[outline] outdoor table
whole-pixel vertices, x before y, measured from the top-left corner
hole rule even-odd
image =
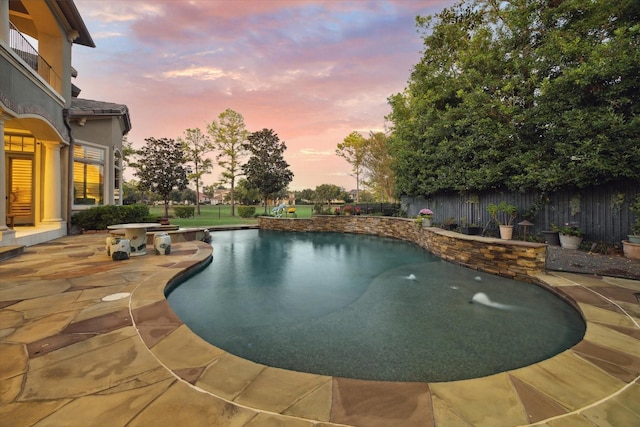
[[[126,224],[117,224],[108,226],[107,229],[114,230],[123,229],[125,232],[125,238],[130,240],[131,252],[130,256],[140,256],[146,254],[146,247],[147,239],[146,232],[147,228],[160,226],[160,223],[128,223]]]

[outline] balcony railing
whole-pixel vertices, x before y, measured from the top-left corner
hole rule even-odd
[[[29,42],[19,30],[10,22],[10,48],[48,83],[59,91],[60,88],[61,78],[48,63]]]

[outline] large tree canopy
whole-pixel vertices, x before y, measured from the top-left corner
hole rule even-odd
[[[423,31],[424,49],[422,60],[414,67],[405,92],[391,96],[392,149],[398,194],[428,194],[440,191],[473,191],[501,188],[513,190],[551,190],[579,187],[621,179],[640,181],[640,3],[636,0],[609,1],[605,0],[510,0],[477,0],[462,2],[432,17],[417,17],[417,25]]]
[[[230,184],[231,190],[230,194],[231,198],[231,215],[235,216],[235,182],[242,173],[241,168],[241,162],[243,158],[248,152],[243,148],[249,133],[246,129],[243,116],[239,113],[229,108],[218,115],[218,121],[214,120],[208,127],[209,134],[213,140],[213,146],[218,152],[216,157],[218,164],[222,169],[221,182]]]
[[[267,205],[267,199],[271,196],[285,189],[292,180],[294,175],[289,169],[289,164],[283,159],[283,154],[286,149],[286,144],[280,140],[276,133],[271,129],[265,129],[248,135],[248,142],[244,144],[244,149],[250,152],[251,155],[246,164],[242,165],[242,169],[249,185],[249,187],[258,189],[264,199],[265,213]]]
[[[165,216],[168,216],[168,204],[171,192],[175,189],[180,191],[186,189],[188,182],[187,174],[190,172],[185,166],[186,159],[184,158],[181,143],[172,139],[162,138],[158,139],[154,138],[147,138],[145,146],[137,152],[138,160],[135,175],[140,179],[139,186],[140,190],[149,190],[154,192],[161,196],[164,202],[165,212]]]
[[[345,159],[352,167],[352,171],[353,175],[356,179],[356,204],[359,200],[360,184],[364,166],[365,158],[368,151],[368,140],[365,138],[357,131],[352,131],[348,136],[344,138],[343,142],[337,145],[336,155]]]
[[[205,174],[210,173],[213,167],[211,159],[205,157],[213,148],[210,139],[198,128],[193,129],[189,128],[184,133],[184,139],[178,138],[178,141],[181,145],[184,157],[193,167],[187,178],[194,181],[196,188],[195,196],[196,210],[197,214],[201,215],[200,206],[200,189],[203,184],[202,178]]]

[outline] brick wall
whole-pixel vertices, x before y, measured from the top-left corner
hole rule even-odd
[[[263,229],[286,231],[309,232],[333,232],[365,234],[396,238],[414,243],[443,259],[470,268],[527,282],[537,282],[534,276],[545,270],[546,245],[543,244],[466,235],[433,227],[418,227],[413,219],[369,216],[342,216],[321,215],[306,219],[259,217],[259,227]]]

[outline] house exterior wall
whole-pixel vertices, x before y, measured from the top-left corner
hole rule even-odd
[[[117,116],[100,116],[86,121],[82,126],[79,121],[71,121],[71,127],[74,138],[74,144],[83,144],[96,147],[100,147],[105,149],[105,162],[104,179],[105,185],[104,200],[103,204],[122,204],[121,198],[116,198],[116,191],[122,192],[122,178],[120,181],[120,185],[118,189],[114,188],[114,184],[116,167],[116,160],[115,156],[117,152],[122,153],[122,145],[123,131],[121,121]],[[90,208],[85,206],[74,205],[72,209],[74,211]]]
[[[11,123],[12,118],[23,119],[36,138],[52,140],[57,139],[68,144],[69,135],[64,123],[62,112],[66,101],[57,93],[38,75],[34,71],[12,52],[8,46],[0,41],[0,106],[9,120],[4,126],[20,128],[26,126],[21,123]]]
[[[7,0],[0,0],[0,133],[2,140],[0,147],[0,163],[3,167],[0,182],[0,246],[19,244],[35,244],[66,235],[70,210],[68,206],[69,196],[68,185],[72,170],[69,163],[72,137],[65,121],[65,110],[71,106],[71,54],[73,41],[80,36],[84,45],[93,47],[93,42],[72,2],[37,0],[24,1],[18,6]],[[32,164],[30,193],[31,207],[29,215],[16,215],[8,209],[12,193],[7,180],[9,162],[23,158]],[[11,143],[5,151],[5,140],[22,136],[36,139],[35,149],[28,152],[17,150]],[[24,223],[26,217],[29,224],[36,228],[35,239],[32,233],[22,242],[19,233],[7,226],[7,220],[20,224]],[[37,45],[29,47],[19,34],[26,34],[37,40]],[[21,10],[14,12],[13,6],[25,8],[28,14]],[[20,177],[29,177],[27,172]],[[17,30],[11,29],[12,23]]]

